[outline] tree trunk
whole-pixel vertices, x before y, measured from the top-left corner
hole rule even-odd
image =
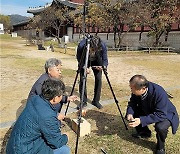
[[[60,45],[61,44],[60,35],[61,26],[59,26],[59,28],[57,30],[57,37],[56,37],[58,41],[58,45]]]
[[[160,33],[157,32],[155,36],[155,44],[153,45],[158,46],[160,42],[159,43],[160,38],[162,35],[164,31],[163,29]]]
[[[171,30],[171,25],[169,25],[166,29],[165,38],[165,42],[167,42],[169,33]]]
[[[95,35],[97,35],[99,32],[99,27],[98,27]]]
[[[121,35],[123,32],[124,24],[120,24],[120,28],[118,30],[118,45],[116,46],[120,47],[121,43]]]
[[[118,42],[117,46],[119,49],[121,42],[121,34],[122,34],[119,30],[118,32]]]
[[[167,42],[168,38],[169,31],[166,31],[165,36],[165,42]]]
[[[61,43],[60,38],[56,36],[56,37],[58,41],[58,45],[62,44]]]
[[[117,29],[115,25],[113,29],[114,31],[114,46],[116,49],[117,46],[116,41],[116,37]]]
[[[144,30],[144,26],[141,26],[141,31],[139,35],[139,40],[140,42],[142,38],[142,34]]]

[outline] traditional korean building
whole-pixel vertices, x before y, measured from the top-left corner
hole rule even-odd
[[[44,6],[35,7],[31,7],[26,11],[29,13],[33,14],[34,16],[37,15],[48,7],[54,5],[63,6],[67,6],[69,9],[74,10],[79,6],[84,4],[84,0],[53,0],[52,3],[48,4],[47,4]],[[139,41],[139,35],[142,31],[143,30],[139,27],[135,29],[129,31],[129,29],[125,24],[123,28],[124,33],[122,35],[123,39],[122,44],[123,46],[134,47],[134,49],[138,49],[138,47],[143,46],[142,41]],[[72,23],[63,27],[61,32],[60,37],[62,37],[65,35],[69,36],[69,40],[72,41],[79,41],[80,38],[81,40],[81,33],[79,27],[77,27]],[[168,40],[169,46],[173,47],[177,49],[180,49],[180,24],[177,23],[172,25],[171,31],[168,36]],[[113,40],[114,35],[112,31],[106,30],[108,31],[104,31],[103,29],[98,29],[98,34],[102,39],[108,46],[112,47],[114,43]],[[151,30],[147,27],[144,27],[142,35],[142,40],[148,40],[147,35],[148,31]],[[16,25],[14,25],[14,29],[18,30],[21,29],[25,28],[27,23],[20,23]],[[93,27],[89,27],[87,31],[88,31],[92,34],[93,34],[97,33],[97,29]],[[34,32],[30,32],[34,35],[36,34],[35,30]],[[43,32],[45,33],[40,35],[43,36],[46,35],[46,32]],[[162,39],[164,40],[164,37],[162,35]],[[127,32],[128,30],[128,34]]]

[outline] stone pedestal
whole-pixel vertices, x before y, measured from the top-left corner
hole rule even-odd
[[[81,119],[80,130],[80,135],[78,136],[82,137],[86,135],[90,134],[91,130],[91,124],[86,120],[82,117]],[[72,128],[77,134],[78,128],[78,119],[73,119],[72,122]]]

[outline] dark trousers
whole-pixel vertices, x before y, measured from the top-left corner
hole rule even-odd
[[[170,126],[171,125],[169,120],[166,119],[163,121],[155,123],[156,138],[157,140],[157,147],[156,147],[158,150],[166,148],[165,147],[165,140],[167,136],[168,130],[168,129]],[[138,133],[150,135],[151,133],[151,132],[147,126],[143,127],[142,127],[141,123],[140,125],[136,127],[136,130]]]
[[[157,147],[156,147],[158,150],[166,148],[165,147],[165,140],[167,136],[168,130],[168,129],[171,125],[170,121],[167,119],[164,120],[160,122],[155,123],[155,127],[157,142]],[[141,124],[139,125],[136,127],[135,127],[137,132],[140,133],[144,134],[151,135],[151,132],[147,126],[143,127],[142,126]],[[142,110],[137,110],[139,111],[135,113],[134,116],[136,118],[138,118],[140,116],[145,116],[145,113],[144,115]]]
[[[95,78],[94,91],[94,96],[93,101],[94,103],[99,102],[101,94],[102,78],[102,71],[101,71],[94,69],[93,68],[93,73]],[[80,71],[80,82],[79,87],[80,99],[82,94],[83,79],[84,75],[84,71],[82,71],[84,70]],[[87,93],[86,84],[86,80],[85,82],[85,89],[84,93],[83,102],[87,102]]]
[[[165,120],[161,122],[156,123],[155,126],[156,135],[157,141],[157,149],[164,149],[165,145],[165,140],[167,136],[168,131],[168,127],[169,128],[171,124],[169,120],[165,119],[167,120]]]
[[[86,81],[87,81],[87,78],[86,77],[84,77],[84,70],[83,69],[80,71],[80,83],[79,83],[79,93],[80,93],[80,98],[82,100],[82,102],[87,102],[87,89],[86,89]],[[83,99],[82,99],[83,79],[85,80],[84,96]],[[85,78],[85,79],[84,78]]]

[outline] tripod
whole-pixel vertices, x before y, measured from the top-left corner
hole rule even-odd
[[[73,85],[72,91],[71,91],[70,95],[73,95],[73,93],[77,80],[78,75],[83,67],[83,69],[84,69],[82,81],[82,89],[80,102],[80,106],[78,120],[78,128],[77,132],[76,145],[75,154],[77,154],[78,146],[79,137],[80,133],[80,127],[82,115],[82,108],[84,100],[84,95],[86,83],[87,77],[87,73],[86,71],[88,64],[89,53],[90,47],[91,36],[88,34],[86,39],[87,43],[86,50],[82,53],[80,62],[79,63],[78,69],[76,75]],[[107,70],[102,64],[102,69],[107,81],[111,91],[116,104],[121,117],[127,131],[127,129],[128,129],[124,119],[117,100],[114,92],[109,79],[108,76]],[[97,56],[98,61],[102,63],[102,59],[98,53]],[[70,102],[68,102],[67,107],[65,113],[66,116],[67,112]],[[97,49],[95,46],[95,50],[97,51]],[[84,57],[85,59],[84,63],[83,64]]]

